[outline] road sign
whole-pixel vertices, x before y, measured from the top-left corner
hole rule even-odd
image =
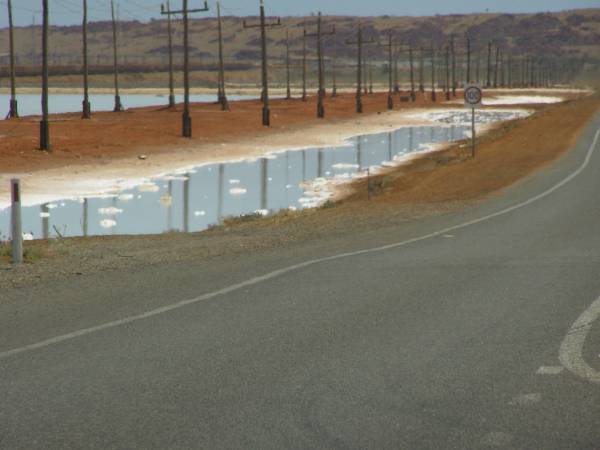
[[[469,108],[474,108],[482,106],[483,92],[479,85],[470,84],[465,86],[464,92],[465,106]]]
[[[476,131],[475,122],[475,109],[481,107],[482,103],[483,96],[483,92],[480,86],[475,84],[469,84],[465,86],[464,91],[465,107],[472,109],[472,128],[471,132],[472,152],[472,158],[475,158]]]

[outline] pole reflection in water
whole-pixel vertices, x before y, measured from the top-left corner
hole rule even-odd
[[[167,227],[166,231],[169,232],[173,231],[173,208],[172,204],[173,194],[173,181],[169,179],[168,184],[168,194],[166,206],[167,206]]]
[[[261,158],[260,171],[261,192],[260,197],[260,210],[268,210],[268,192],[267,194],[268,186],[268,158]]]
[[[391,133],[388,133],[388,159],[390,162],[393,161],[393,133],[389,132]]]
[[[302,150],[302,180],[303,182],[306,181],[306,150]]]
[[[362,147],[362,137],[358,136],[356,144],[357,155],[357,159],[358,171],[362,170],[363,165],[362,160],[363,162]]]
[[[224,198],[224,180],[225,164],[219,164],[218,171],[218,175],[217,198],[217,202],[216,217],[217,223],[220,223],[223,217],[223,212],[224,204],[223,206]]]
[[[318,151],[317,166],[317,176],[318,178],[322,178],[323,176],[323,149],[320,148]]]
[[[189,193],[190,187],[190,183],[189,174],[185,174],[183,184],[183,231],[187,233],[189,230],[189,206],[190,197]]]
[[[83,236],[86,237],[88,236],[89,220],[89,202],[87,198],[86,197],[83,201],[83,209],[82,213],[83,215],[82,222],[82,226]]]
[[[409,144],[408,151],[409,153],[414,151],[414,129],[415,128],[411,127],[409,129]]]
[[[43,239],[48,239],[49,237],[49,225],[50,227],[49,218],[49,211],[50,211],[49,207],[47,203],[41,205],[41,213],[40,215],[42,219],[42,233]]]

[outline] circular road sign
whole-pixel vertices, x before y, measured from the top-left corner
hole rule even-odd
[[[470,85],[466,86],[464,91],[465,105],[471,107],[475,107],[481,105],[483,94],[481,87],[477,85]]]

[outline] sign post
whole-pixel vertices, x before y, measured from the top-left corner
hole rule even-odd
[[[23,259],[23,239],[21,227],[21,204],[20,181],[17,179],[11,179],[11,233],[12,255],[12,263],[17,264],[22,263]]]
[[[475,156],[476,131],[475,124],[475,109],[481,107],[483,98],[483,92],[480,86],[475,84],[469,84],[465,86],[464,91],[465,107],[470,108],[472,112],[472,157],[474,160]]]

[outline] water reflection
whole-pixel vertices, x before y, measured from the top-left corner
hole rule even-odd
[[[343,146],[289,151],[252,160],[201,166],[186,173],[148,181],[134,189],[127,190],[114,195],[62,201],[58,204],[47,204],[23,209],[23,230],[38,239],[55,236],[54,227],[66,236],[85,236],[119,234],[153,234],[174,231],[190,232],[203,230],[222,221],[226,217],[257,213],[265,214],[287,208],[300,209],[317,205],[326,198],[319,186],[323,179],[335,182],[347,181],[368,168],[390,164],[395,160],[416,152],[422,152],[432,143],[464,139],[468,127],[455,125],[442,127],[425,127],[405,128],[387,133],[356,137]],[[8,236],[10,209],[0,210],[0,233]]]

